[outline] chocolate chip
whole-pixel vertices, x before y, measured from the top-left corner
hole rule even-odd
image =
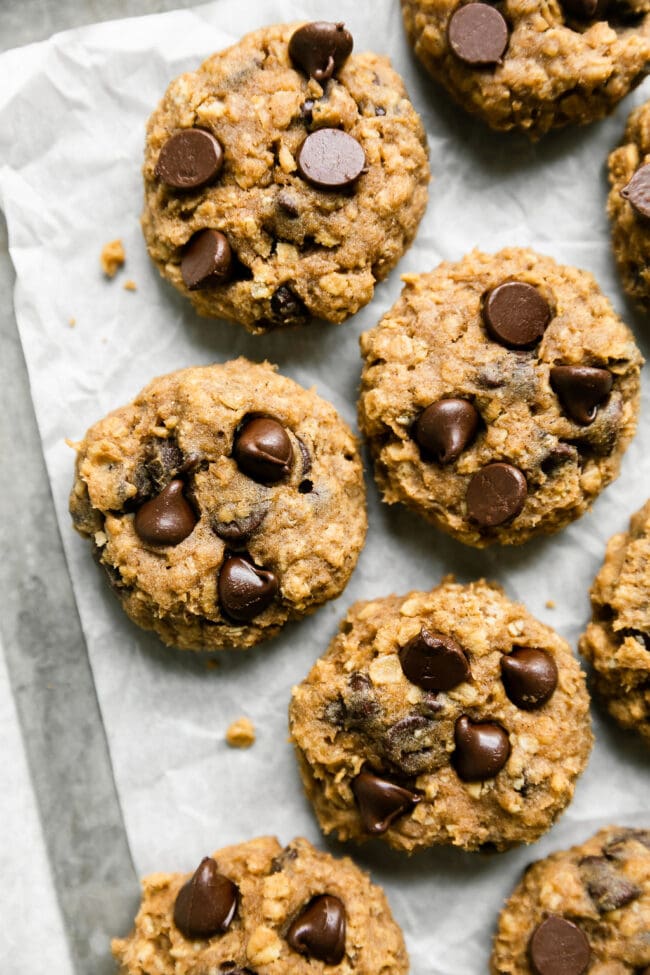
[[[231,277],[233,262],[233,255],[228,241],[224,234],[217,230],[205,229],[193,235],[188,244],[181,262],[181,273],[186,287],[191,291],[218,286],[227,282]]]
[[[286,215],[292,219],[297,218],[300,214],[300,205],[297,197],[287,190],[282,190],[278,196],[277,202],[279,207]]]
[[[507,24],[501,13],[495,8],[485,3],[471,2],[456,9],[449,22],[448,33],[449,44],[454,54],[465,63],[473,66],[494,65],[500,62],[507,45],[509,33]]]
[[[550,370],[550,384],[557,394],[563,408],[570,418],[581,425],[588,425],[594,421],[599,406],[607,399],[613,384],[613,375],[607,369],[582,366],[563,365],[554,367]]]
[[[285,428],[278,420],[268,417],[253,417],[246,421],[237,434],[234,442],[233,455],[241,471],[259,483],[275,483],[288,475],[293,457],[293,450],[290,439]]]
[[[213,180],[219,173],[223,164],[223,150],[218,140],[208,131],[196,127],[178,132],[166,141],[159,155],[154,175],[170,186],[177,189],[192,189],[201,187]]]
[[[466,716],[461,716],[455,723],[455,748],[452,761],[458,775],[464,781],[477,781],[493,778],[505,765],[510,754],[510,744],[507,732],[498,724],[491,722],[474,723]]]
[[[286,285],[281,285],[274,293],[271,298],[271,307],[274,318],[284,325],[291,325],[304,324],[309,317],[309,313],[303,301],[291,288]]]
[[[591,958],[591,952],[586,936],[574,923],[556,915],[550,915],[536,927],[529,941],[529,957],[536,975],[582,975],[588,968]]]
[[[365,170],[366,164],[365,154],[359,142],[354,138],[341,130],[332,128],[321,128],[309,134],[298,151],[297,162],[300,174],[308,182],[317,188],[329,190],[342,190],[351,187]]]
[[[224,562],[218,577],[218,591],[220,604],[224,612],[235,621],[249,622],[262,613],[274,601],[279,589],[279,583],[277,577],[272,571],[260,568],[245,558],[238,556],[230,556]]]
[[[362,823],[366,832],[372,835],[380,835],[386,832],[396,819],[412,810],[421,799],[417,794],[369,771],[361,771],[352,782],[351,787],[357,803]]]
[[[268,508],[260,506],[245,517],[234,519],[228,522],[213,520],[210,525],[217,536],[234,548],[240,548],[245,545],[255,531],[259,528],[267,514]]]
[[[433,748],[439,742],[439,723],[421,714],[409,714],[389,728],[385,733],[383,742],[386,758],[401,772],[409,777],[416,776],[426,771],[431,771],[437,764]]]
[[[348,679],[344,703],[345,711],[345,723],[347,727],[361,727],[368,728],[375,723],[380,714],[380,706],[377,700],[374,685],[369,676],[360,672],[353,672]]]
[[[561,0],[561,5],[569,15],[577,19],[586,21],[599,20],[605,19],[605,15],[609,6],[609,0]]]
[[[494,340],[511,349],[530,349],[540,341],[550,321],[551,311],[548,303],[534,286],[520,281],[507,281],[488,292],[483,307],[483,315],[487,331]]]
[[[525,710],[534,710],[543,706],[553,694],[557,686],[558,678],[558,670],[553,656],[545,650],[534,648],[518,648],[508,655],[501,658],[501,670],[503,683],[508,697],[518,708]]]
[[[313,898],[293,921],[287,931],[286,940],[294,950],[309,957],[317,959],[329,965],[338,965],[343,959],[345,954],[346,914],[344,903],[337,897],[328,893]]]
[[[273,858],[271,865],[271,873],[275,874],[282,871],[290,863],[296,860],[298,856],[298,852],[295,847],[287,844],[277,856]]]
[[[410,681],[425,690],[440,691],[448,691],[464,681],[469,679],[471,675],[469,663],[465,652],[461,646],[451,637],[423,627],[418,635],[412,639],[400,650],[399,657],[403,672]]]
[[[183,495],[184,483],[180,480],[172,480],[160,494],[143,504],[138,510],[134,519],[134,528],[140,539],[149,545],[177,545],[191,534],[197,521],[195,513]]]
[[[468,400],[453,398],[440,400],[428,406],[418,418],[414,426],[414,438],[425,453],[430,455],[443,465],[454,461],[471,442],[475,435],[480,417],[475,407]]]
[[[524,474],[517,468],[505,462],[498,462],[487,465],[473,475],[469,484],[466,497],[468,517],[483,527],[496,527],[516,517],[523,509],[527,496],[527,483]]]
[[[581,877],[600,914],[621,908],[642,895],[642,889],[622,875],[605,857],[589,856],[582,859],[579,864]]]
[[[301,455],[302,463],[302,475],[304,479],[311,471],[312,465],[311,455],[306,445],[302,439],[296,435],[296,439],[298,443]]]
[[[154,438],[147,446],[145,457],[145,465],[147,474],[153,482],[157,491],[161,491],[168,482],[181,472],[184,465],[183,453],[173,439],[167,438]]]
[[[174,909],[174,924],[187,939],[205,939],[226,931],[234,918],[238,906],[239,894],[237,886],[227,878],[218,872],[217,863],[211,857],[205,857],[190,880],[181,888],[176,899]]]
[[[344,27],[344,23],[312,22],[304,25],[293,34],[289,43],[289,55],[293,63],[318,82],[326,81],[333,76],[334,72],[339,70],[350,56],[353,48],[353,37]]]
[[[646,219],[650,219],[650,164],[644,164],[636,171],[628,183],[619,191],[622,198],[628,201],[638,215]]]
[[[315,103],[314,99],[306,99],[304,103],[300,106],[300,113],[302,118],[308,125],[312,123],[313,119],[313,110]]]

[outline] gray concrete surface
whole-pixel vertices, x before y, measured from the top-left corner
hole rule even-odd
[[[75,970],[80,975],[107,975],[114,970],[106,951],[109,936],[126,930],[133,916],[137,889],[91,671],[58,531],[11,300],[15,278],[8,253],[6,227],[0,215],[0,425],[0,549],[1,635],[54,880]],[[56,31],[97,21],[193,6],[192,0],[0,0],[0,50],[45,38]]]

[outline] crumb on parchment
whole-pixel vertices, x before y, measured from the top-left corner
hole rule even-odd
[[[256,738],[254,725],[251,720],[245,717],[240,717],[229,726],[226,732],[226,741],[228,745],[234,748],[248,748],[252,746]]]
[[[134,293],[137,289],[137,285],[135,281],[129,278],[123,285],[123,289]]]
[[[104,245],[100,255],[100,262],[105,275],[110,278],[114,277],[119,269],[124,265],[126,258],[125,252],[121,239],[116,239]]]
[[[556,607],[556,602],[552,599],[548,599],[545,604],[546,608],[549,609],[555,609]]]

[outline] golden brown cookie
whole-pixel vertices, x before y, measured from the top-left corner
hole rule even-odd
[[[304,681],[294,689],[290,709],[290,728],[307,794],[325,833],[336,832],[341,840],[363,841],[374,835],[407,853],[436,844],[452,844],[468,850],[487,848],[502,850],[520,842],[534,842],[549,828],[573,796],[576,779],[584,769],[592,744],[588,697],[582,672],[568,645],[555,632],[532,617],[522,605],[509,601],[499,587],[482,581],[463,587],[450,577],[430,592],[417,592],[354,604],[329,648]]]
[[[635,430],[639,406],[639,375],[642,359],[633,337],[589,273],[557,263],[529,249],[507,248],[492,256],[475,250],[457,263],[444,262],[430,274],[406,275],[402,295],[377,326],[360,337],[364,363],[358,418],[374,458],[376,479],[386,503],[403,502],[431,522],[468,545],[519,544],[539,534],[552,534],[582,515],[608,483],[617,476],[622,456]]]
[[[133,401],[95,424],[77,446],[77,465],[70,506],[75,528],[92,541],[95,553],[125,611],[138,626],[154,630],[169,645],[192,649],[245,648],[276,634],[288,620],[299,618],[342,592],[356,563],[366,532],[365,493],[361,463],[353,435],[330,404],[279,373],[269,363],[255,364],[242,358],[225,364],[181,370],[153,380]]]
[[[272,25],[248,35],[234,46],[209,58],[199,70],[175,79],[149,121],[144,165],[145,207],[142,222],[149,253],[163,276],[191,300],[200,315],[229,318],[255,333],[320,318],[341,323],[371,300],[376,282],[384,279],[411,243],[426,205],[429,173],[425,132],[401,81],[386,58],[373,54],[351,54],[353,40],[342,24]]]

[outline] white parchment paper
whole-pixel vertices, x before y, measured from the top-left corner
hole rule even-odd
[[[475,245],[490,251],[509,244],[526,245],[592,271],[648,352],[647,324],[626,305],[611,259],[605,210],[605,155],[621,136],[627,111],[645,95],[640,89],[605,123],[550,136],[537,148],[518,136],[495,135],[454,107],[417,66],[405,41],[397,0],[257,0],[222,0],[196,9],[81,29],[0,57],[0,200],[8,219],[11,253],[17,272],[15,306],[58,517],[88,646],[131,848],[139,871],[192,868],[208,850],[262,833],[322,839],[302,792],[287,735],[286,710],[291,688],[328,644],[346,607],[354,600],[432,586],[449,570],[466,580],[483,575],[496,579],[574,644],[589,615],[588,590],[610,536],[650,494],[650,404],[646,394],[639,433],[625,460],[621,477],[598,501],[592,513],[558,536],[513,550],[477,552],[455,543],[403,510],[380,505],[373,482],[368,476],[370,531],[357,569],[344,595],[272,642],[247,653],[220,654],[218,667],[207,667],[204,657],[170,650],[129,624],[92,560],[89,548],[71,529],[67,506],[74,457],[63,438],[80,438],[91,423],[131,398],[152,376],[188,365],[222,361],[239,354],[277,362],[283,372],[321,392],[353,424],[359,371],[358,336],[388,309],[401,290],[399,272],[429,270],[442,259],[458,259]],[[283,19],[346,19],[358,50],[370,48],[391,55],[426,123],[433,175],[429,208],[416,242],[389,280],[380,286],[371,305],[344,326],[320,326],[258,338],[230,324],[200,320],[149,264],[138,223],[142,200],[140,171],[145,121],[172,78],[251,29]],[[582,839],[606,822],[647,823],[650,796],[647,751],[594,711],[597,745],[574,801],[555,828],[537,846],[487,858],[441,848],[407,860],[377,843],[349,851],[384,885],[408,941],[414,975],[454,975],[485,972],[497,913],[527,861]],[[230,751],[224,743],[225,728],[240,713],[253,718],[259,739],[249,752]],[[97,258],[104,242],[121,236],[127,251],[127,268],[111,283],[103,279]],[[137,292],[123,290],[127,277],[137,282]]]

